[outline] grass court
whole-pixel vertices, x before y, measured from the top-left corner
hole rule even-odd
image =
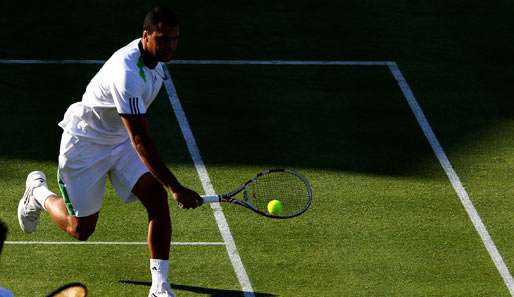
[[[264,168],[292,167],[308,178],[315,196],[311,210],[296,219],[280,221],[266,219],[234,205],[222,208],[255,297],[287,296],[513,296],[480,237],[413,114],[402,91],[387,65],[242,65],[175,63],[168,67],[215,192],[224,193]],[[398,65],[508,269],[514,268],[514,191],[512,185],[514,174],[514,107],[509,86],[514,79],[512,30],[514,2],[506,1],[373,1],[230,1],[219,3],[200,1],[168,3],[181,17],[181,35],[177,60],[394,61]],[[55,175],[61,130],[57,125],[69,104],[78,101],[100,64],[1,62],[0,67],[0,219],[9,226],[9,234],[0,259],[0,287],[10,288],[17,296],[44,296],[65,283],[82,282],[88,286],[91,296],[146,296],[151,282],[146,244],[120,244],[146,241],[146,214],[141,204],[122,204],[109,185],[95,234],[88,241],[104,244],[76,244],[43,214],[37,232],[28,236],[20,231],[15,212],[24,189],[26,175],[34,169],[46,172],[51,190],[58,191]],[[106,60],[114,51],[140,36],[144,14],[154,5],[145,1],[13,2],[0,3],[3,13],[0,23],[7,37],[0,41],[0,60]],[[242,288],[210,207],[186,211],[171,203],[173,229],[170,281],[178,296],[252,296]],[[149,112],[151,132],[164,159],[180,181],[203,194],[202,185],[164,87]]]

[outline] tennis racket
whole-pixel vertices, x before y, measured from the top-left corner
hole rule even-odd
[[[241,185],[233,191],[222,195],[207,195],[201,196],[205,203],[222,202],[227,202],[245,207],[259,214],[270,218],[285,219],[295,217],[304,213],[310,206],[312,202],[312,190],[307,179],[291,169],[269,169],[261,172]],[[280,211],[271,213],[268,210],[268,204],[274,200],[278,200],[281,205]]]

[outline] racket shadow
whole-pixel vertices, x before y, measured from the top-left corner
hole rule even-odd
[[[204,294],[213,297],[239,297],[244,296],[244,291],[234,290],[217,289],[194,286],[175,284],[172,283],[170,284],[173,289],[193,292],[195,293]],[[151,282],[138,281],[126,280],[120,280],[119,283],[125,284],[145,286],[149,287],[151,286]],[[274,297],[278,295],[268,293],[254,292],[256,297]]]

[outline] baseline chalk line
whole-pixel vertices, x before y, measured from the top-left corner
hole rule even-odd
[[[196,60],[173,60],[167,63],[168,64],[197,65],[299,65],[299,66],[303,65],[307,66],[311,65],[320,66],[385,66],[395,62],[387,61],[325,61],[303,60]],[[103,64],[106,60],[94,60],[66,59],[62,60],[52,59],[0,59],[0,64]]]
[[[111,241],[113,242],[105,241],[5,241],[4,243],[8,245],[147,245],[147,242],[141,241],[142,242],[120,241]],[[223,246],[226,244],[223,242],[171,242],[171,245],[176,246]]]

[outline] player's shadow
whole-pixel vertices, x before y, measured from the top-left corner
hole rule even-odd
[[[195,293],[204,294],[208,295],[212,297],[237,297],[244,296],[245,292],[236,290],[231,290],[219,289],[207,288],[194,286],[175,284],[170,284],[173,289],[193,292]],[[126,280],[120,280],[119,282],[123,284],[146,286],[151,287],[151,282],[138,281]],[[277,295],[266,293],[254,292],[255,297],[273,297]]]

